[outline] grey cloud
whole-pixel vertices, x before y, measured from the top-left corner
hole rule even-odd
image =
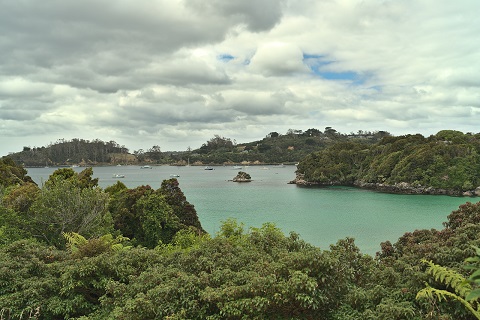
[[[145,69],[153,63],[165,63],[165,56],[182,47],[220,41],[232,25],[231,21],[220,15],[205,17],[199,16],[190,8],[171,1],[92,1],[56,1],[40,2],[29,0],[23,2],[8,0],[2,4],[0,15],[0,27],[3,33],[10,35],[0,40],[0,74],[8,74],[23,75],[54,83],[66,83],[74,87],[89,88],[103,92],[114,92],[120,89],[134,89],[139,87],[138,83],[145,83],[144,79],[157,80],[149,77]],[[193,82],[206,82],[223,83],[229,79],[223,75],[210,73],[204,78],[192,68],[188,78]],[[166,69],[162,82],[180,83],[186,79],[174,74],[176,70],[166,64]],[[130,79],[135,75],[138,79]]]
[[[220,15],[236,23],[245,23],[253,32],[265,31],[275,26],[280,20],[282,16],[282,7],[286,0],[253,0],[233,1],[213,0],[209,1],[199,0],[192,0],[189,2],[194,7],[200,10],[207,15]]]
[[[86,0],[82,1],[62,0],[2,0],[0,15],[0,151],[13,142],[28,145],[41,138],[48,142],[61,138],[110,139],[132,143],[129,148],[138,149],[143,142],[162,145],[162,149],[182,149],[189,145],[196,147],[216,134],[246,141],[261,138],[270,131],[285,132],[290,128],[304,129],[331,126],[343,132],[362,130],[385,130],[401,134],[419,130],[427,132],[448,127],[464,131],[478,131],[480,97],[478,92],[480,59],[478,47],[480,20],[476,17],[480,4],[473,0],[462,0],[450,3],[427,0],[411,1],[384,1],[246,0],[242,1],[212,0]],[[361,81],[343,81],[324,78],[307,67],[303,52],[334,62],[319,71],[365,75]]]
[[[39,114],[38,112],[34,113],[28,110],[23,110],[15,108],[4,108],[3,105],[0,109],[0,118],[3,120],[14,120],[18,121],[33,120],[37,118]]]

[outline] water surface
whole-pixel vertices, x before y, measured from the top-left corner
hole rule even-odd
[[[443,229],[442,223],[447,220],[447,215],[467,201],[476,202],[476,198],[463,198],[434,195],[406,195],[388,194],[346,187],[318,188],[304,188],[286,183],[295,177],[295,167],[275,168],[271,166],[252,166],[242,169],[252,176],[253,181],[248,183],[236,183],[229,181],[240,171],[231,167],[216,167],[210,171],[198,166],[185,167],[157,166],[150,169],[142,169],[138,166],[124,166],[120,167],[93,167],[94,177],[98,177],[100,187],[106,187],[121,180],[129,189],[142,185],[149,185],[154,188],[159,188],[163,179],[169,179],[171,174],[179,175],[180,187],[185,194],[188,201],[194,205],[204,229],[211,234],[218,232],[222,221],[232,218],[236,219],[247,227],[259,227],[266,222],[272,222],[287,234],[291,231],[298,233],[302,239],[323,249],[327,249],[339,239],[352,236],[362,252],[373,255],[380,250],[380,243],[389,239],[392,243],[406,232],[411,232],[417,229]],[[28,168],[28,174],[40,185],[57,168]],[[113,174],[124,174],[125,178],[113,178]],[[73,168],[79,172],[84,168]]]

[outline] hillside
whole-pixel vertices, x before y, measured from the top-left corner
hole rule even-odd
[[[8,155],[15,162],[27,167],[60,166],[69,166],[75,164],[84,166],[146,163],[155,164],[182,165],[192,164],[203,165],[203,164],[216,165],[230,164],[246,162],[267,164],[272,163],[296,163],[312,152],[320,150],[333,143],[339,141],[361,140],[369,143],[373,143],[390,134],[384,131],[343,134],[328,126],[323,132],[317,129],[299,130],[289,130],[285,135],[274,132],[268,134],[262,140],[239,144],[229,138],[216,135],[197,149],[186,151],[172,151],[162,152],[160,146],[156,145],[146,150],[137,150],[130,152],[128,148],[113,141],[106,142],[97,139],[92,141],[80,139],[74,139],[70,141],[62,139],[43,147],[24,147],[22,151]]]
[[[480,134],[473,134],[450,130],[443,130],[434,135],[427,137],[418,134],[395,137],[386,137],[374,144],[367,144],[357,141],[340,142],[330,145],[326,149],[310,154],[299,163],[296,183],[304,185],[347,185],[365,187],[389,192],[464,195],[480,195]]]

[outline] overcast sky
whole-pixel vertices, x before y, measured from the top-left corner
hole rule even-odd
[[[384,130],[396,135],[411,133],[433,134],[443,129],[480,133],[480,0],[391,0],[139,0],[0,0],[0,156],[19,151],[25,146],[45,146],[60,139],[113,140],[133,151],[159,145],[162,151],[196,149],[217,134],[240,143],[261,139],[273,131],[283,134],[289,129],[305,130],[312,128],[324,130],[328,125],[343,133]]]

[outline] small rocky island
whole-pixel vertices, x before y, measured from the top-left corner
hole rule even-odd
[[[241,171],[239,171],[237,175],[234,177],[232,181],[235,182],[252,182],[251,177],[248,173]]]

